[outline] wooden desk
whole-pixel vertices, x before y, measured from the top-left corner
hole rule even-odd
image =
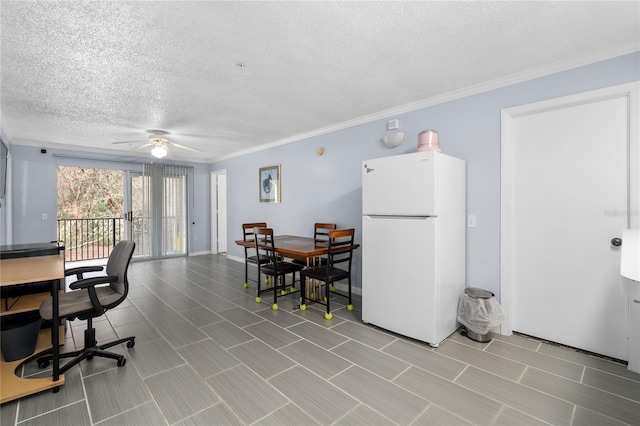
[[[54,313],[52,321],[53,325],[58,324],[58,288],[64,288],[64,247],[58,247],[49,243],[39,245],[25,245],[16,250],[16,246],[0,246],[0,286],[9,286],[42,281],[51,281],[51,295],[53,295]],[[23,378],[16,376],[15,372],[24,362],[37,356],[33,355],[24,359],[8,362],[0,359],[0,404],[9,401],[41,391],[57,387],[64,384],[64,376],[59,374],[59,344],[63,343],[64,334],[61,326],[52,326],[51,330],[41,330],[36,346],[35,354],[50,350],[53,354],[52,368],[53,372],[52,377],[42,378]],[[0,310],[2,316],[38,310],[41,302],[50,294],[43,294],[27,295],[20,298],[6,311],[4,304]]]

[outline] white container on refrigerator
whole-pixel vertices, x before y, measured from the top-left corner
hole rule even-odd
[[[465,161],[434,151],[428,151],[363,161],[362,167],[363,218],[362,231],[362,321],[402,335],[426,342],[435,347],[457,329],[457,302],[465,287]]]

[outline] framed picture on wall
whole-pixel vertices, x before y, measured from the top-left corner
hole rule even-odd
[[[259,169],[259,193],[260,202],[269,203],[279,203],[281,199],[281,172],[280,165],[275,165],[273,166],[263,167]]]

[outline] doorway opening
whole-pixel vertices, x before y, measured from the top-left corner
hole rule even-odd
[[[226,170],[211,171],[211,253],[227,254],[227,187]]]

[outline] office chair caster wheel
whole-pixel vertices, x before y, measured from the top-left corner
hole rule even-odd
[[[324,316],[326,320],[331,320],[332,318],[332,313],[325,313]]]
[[[352,304],[348,304],[350,305],[347,305],[347,309],[348,311],[352,311],[354,310],[354,306]]]
[[[261,303],[261,296],[260,298],[259,296],[255,298],[255,302],[257,303]]]
[[[244,283],[244,285],[243,285],[245,289],[249,288],[249,284],[248,283]]]
[[[125,366],[126,362],[126,358],[120,358],[122,359],[118,359],[117,364],[118,367],[122,367]]]
[[[272,310],[277,311],[278,309],[278,304],[276,303],[275,302],[272,306]]]
[[[129,341],[128,341],[126,345],[127,348],[133,348],[135,345],[135,341],[133,340]]]
[[[47,360],[39,360],[37,361],[38,365],[38,368],[43,369],[48,367],[49,365],[49,361]]]
[[[306,304],[301,304],[299,309],[302,311],[306,311],[307,307]]]

